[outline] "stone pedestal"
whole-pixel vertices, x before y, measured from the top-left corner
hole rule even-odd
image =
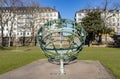
[[[114,79],[114,77],[110,74],[109,74],[108,70],[107,70],[101,65],[99,61],[93,61],[81,60],[77,60],[74,62],[70,64],[66,65],[65,66],[65,75],[60,75],[59,70],[59,65],[50,63],[45,59],[41,59],[43,60],[39,60],[27,65],[14,70],[1,75],[0,74],[0,79]]]

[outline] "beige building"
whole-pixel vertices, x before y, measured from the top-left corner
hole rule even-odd
[[[106,26],[114,29],[116,33],[120,33],[120,10],[111,10],[105,11],[101,10],[101,18],[103,18],[105,20]],[[92,11],[94,10],[82,9],[84,10],[77,11],[75,14],[75,18],[76,22],[82,22],[82,17],[83,19],[86,15],[88,11]]]
[[[1,30],[3,30],[3,38],[4,37],[9,37],[11,33],[12,38],[13,37],[24,37],[22,36],[29,37],[33,35],[31,34],[37,32],[37,31],[41,25],[48,21],[48,20],[52,20],[60,18],[60,14],[56,9],[48,7],[2,7],[4,8],[0,8],[1,22],[1,26],[2,24],[3,29],[0,26],[0,37],[1,35]]]

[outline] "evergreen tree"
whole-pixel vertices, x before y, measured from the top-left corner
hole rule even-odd
[[[96,34],[98,36],[99,38],[98,42],[101,43],[102,41],[102,34],[108,31],[109,33],[111,31],[110,28],[105,27],[105,25],[104,21],[101,17],[101,12],[98,10],[92,10],[94,11],[89,11],[86,15],[82,20],[82,23],[81,23],[84,28],[88,34],[87,36],[87,40],[88,44],[92,41],[94,40]]]

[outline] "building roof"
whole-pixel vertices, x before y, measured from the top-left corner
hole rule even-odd
[[[47,12],[58,12],[56,9],[48,7],[0,7],[0,10],[4,11],[8,10],[9,11],[15,11],[24,12],[22,13],[27,12],[33,12],[37,11],[42,13]]]
[[[97,10],[103,12],[105,10],[102,9],[83,9],[75,12],[78,13],[84,13]],[[106,10],[108,12],[120,12],[120,10]]]

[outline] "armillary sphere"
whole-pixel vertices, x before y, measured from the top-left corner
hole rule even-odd
[[[64,72],[64,67],[63,69],[64,62],[68,62],[74,60],[80,52],[82,49],[85,42],[86,35],[84,30],[82,26],[78,23],[77,23],[74,21],[66,19],[55,19],[57,20],[52,20],[47,22],[43,25],[40,28],[37,35],[39,44],[45,56],[46,56],[50,59],[54,61],[60,62],[61,66],[60,64],[60,71],[62,75]]]

